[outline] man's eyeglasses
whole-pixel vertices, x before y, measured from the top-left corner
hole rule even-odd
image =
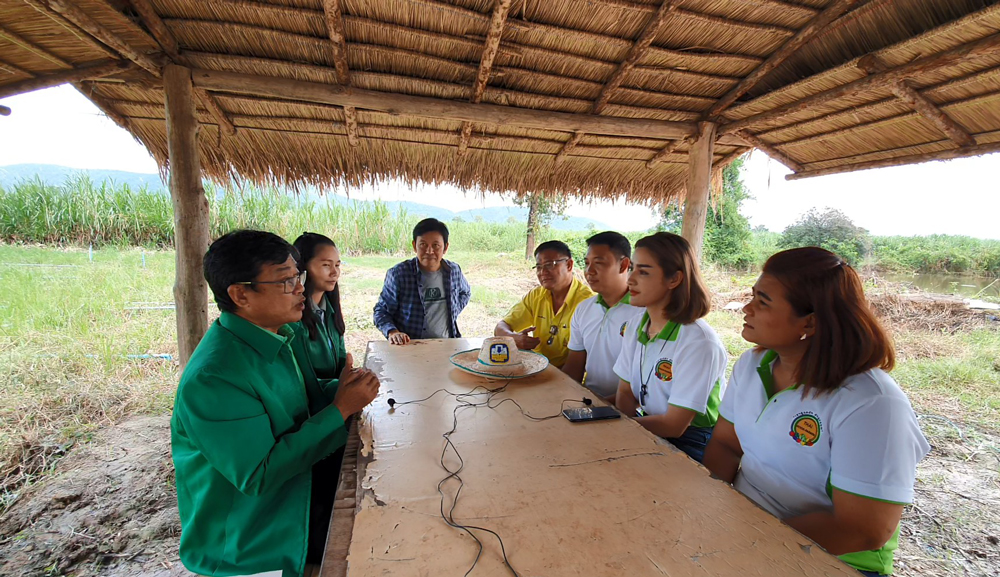
[[[306,270],[295,275],[282,280],[274,281],[251,281],[237,282],[232,284],[243,285],[278,284],[282,284],[284,294],[288,294],[293,293],[299,284],[305,285],[307,274]]]
[[[562,258],[558,259],[537,264],[531,268],[537,272],[541,270],[547,271],[551,271],[555,269],[560,263],[565,262],[569,260],[569,258]]]

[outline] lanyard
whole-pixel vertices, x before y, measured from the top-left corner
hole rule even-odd
[[[640,406],[644,408],[646,395],[648,394],[648,384],[652,376],[656,369],[656,362],[649,371],[645,371],[644,367],[645,363],[645,354],[648,345],[641,345],[640,358],[640,382],[641,386],[640,391]],[[666,338],[661,341],[659,354],[662,355],[667,344],[679,329],[680,325],[675,323],[673,328]]]

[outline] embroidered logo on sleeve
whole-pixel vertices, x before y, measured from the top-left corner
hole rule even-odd
[[[672,381],[672,360],[668,359],[660,359],[656,366],[655,373],[657,378],[662,381]]]
[[[790,435],[795,442],[807,447],[812,446],[820,439],[822,426],[818,416],[812,413],[800,413],[793,421],[791,426]]]

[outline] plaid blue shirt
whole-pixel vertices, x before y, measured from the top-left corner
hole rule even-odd
[[[414,338],[421,338],[426,329],[423,284],[417,257],[397,264],[387,271],[382,291],[374,309],[374,324],[386,338],[391,330],[398,330]],[[457,325],[457,317],[470,301],[471,289],[458,264],[447,260],[442,260],[443,281],[449,312],[449,331],[452,338],[462,337]]]

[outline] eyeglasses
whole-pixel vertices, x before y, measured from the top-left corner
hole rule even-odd
[[[561,263],[569,260],[569,258],[563,258],[555,260],[537,264],[531,268],[537,272],[541,270],[548,271],[552,271]]]
[[[288,294],[293,293],[299,284],[305,285],[307,275],[307,271],[303,271],[295,275],[282,280],[274,281],[251,281],[237,282],[232,284],[243,285],[278,284],[282,284],[284,294]]]

